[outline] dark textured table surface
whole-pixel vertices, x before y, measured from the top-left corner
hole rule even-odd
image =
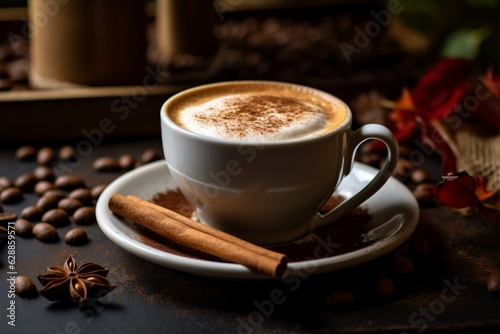
[[[388,300],[379,297],[373,290],[374,280],[383,266],[383,258],[360,266],[332,273],[301,277],[292,285],[282,281],[248,282],[202,278],[160,266],[136,257],[111,242],[101,231],[97,224],[85,226],[90,242],[83,246],[70,246],[62,241],[53,244],[43,243],[36,239],[16,238],[15,272],[31,277],[40,289],[36,276],[45,272],[47,266],[61,266],[70,254],[79,262],[96,262],[110,269],[108,278],[118,286],[111,294],[101,300],[85,302],[78,306],[51,302],[40,295],[32,300],[15,296],[15,327],[8,325],[8,288],[7,247],[3,244],[0,251],[0,302],[2,311],[0,333],[235,333],[327,333],[331,332],[352,333],[381,332],[463,332],[496,331],[500,326],[500,298],[487,294],[485,286],[486,275],[493,269],[500,267],[500,227],[489,224],[483,225],[475,218],[465,218],[454,212],[437,206],[422,208],[420,222],[415,234],[424,236],[432,240],[433,252],[427,257],[412,256],[411,249],[407,256],[412,259],[416,270],[412,274],[395,277],[396,295]],[[77,165],[73,172],[83,177],[89,187],[111,181],[122,173],[96,173],[90,166],[95,158],[108,155],[116,157],[123,153],[131,153],[137,158],[145,149],[153,148],[161,152],[160,137],[123,141],[105,140]],[[15,179],[18,175],[34,170],[36,162],[19,162],[14,157],[15,147],[7,147],[0,150],[0,175]],[[324,303],[329,292],[346,287],[355,293],[357,301],[349,307],[335,307]],[[4,210],[19,214],[22,208],[36,202],[36,194],[25,194],[25,199],[17,204],[3,204]],[[281,290],[283,298],[279,304],[266,303],[275,289]],[[61,237],[74,223],[58,229]],[[54,148],[65,143],[53,143]]]

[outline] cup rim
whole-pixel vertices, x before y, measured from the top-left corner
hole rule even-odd
[[[352,113],[350,107],[341,99],[332,94],[313,87],[292,83],[268,80],[236,80],[234,81],[224,81],[211,83],[200,85],[183,90],[169,97],[162,105],[160,109],[160,117],[162,122],[170,128],[186,136],[196,139],[215,143],[233,145],[270,145],[277,146],[307,142],[316,141],[332,136],[349,128],[352,122]],[[178,99],[195,91],[215,87],[231,85],[238,85],[253,84],[276,85],[285,85],[300,90],[312,91],[326,99],[333,99],[344,105],[346,109],[346,118],[336,128],[319,135],[307,137],[287,139],[275,141],[261,141],[242,139],[228,139],[209,136],[193,132],[183,128],[172,120],[166,111],[168,106]]]

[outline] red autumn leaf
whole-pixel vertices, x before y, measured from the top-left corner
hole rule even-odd
[[[471,177],[465,170],[456,174],[450,173],[446,176],[442,182],[437,185],[434,191],[435,198],[444,206],[457,209],[469,207],[474,208],[478,208],[478,200],[476,196],[476,182],[475,178]]]
[[[442,119],[448,116],[453,112],[455,107],[462,99],[467,91],[469,91],[471,86],[470,76],[472,72],[473,64],[473,60],[453,59],[446,58],[441,60],[432,68],[424,74],[412,91],[413,100],[418,111],[421,116],[428,119]]]
[[[479,200],[483,202],[488,199],[492,197],[495,193],[495,191],[493,190],[487,190],[487,180],[485,177],[479,176],[477,177],[476,178],[476,190],[475,192],[478,199]]]
[[[476,107],[470,108],[471,119],[480,122],[480,124],[494,131],[500,131],[500,102],[498,99],[491,97],[482,100],[478,98],[478,103]],[[467,112],[467,109],[464,110]]]
[[[396,138],[399,142],[404,142],[414,138],[418,128],[417,117],[418,116],[409,90],[405,88],[403,89],[401,97],[396,101],[395,106],[393,110],[389,115],[389,119],[393,122],[393,131]]]
[[[490,67],[483,77],[483,81],[490,92],[495,98],[500,98],[500,75],[495,75],[494,76],[493,71]]]

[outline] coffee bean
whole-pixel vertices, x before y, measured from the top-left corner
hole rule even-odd
[[[87,225],[96,222],[95,209],[94,207],[89,206],[85,206],[80,208],[75,211],[72,217],[74,222],[79,225]]]
[[[40,221],[43,215],[44,211],[39,207],[35,205],[25,207],[22,211],[21,210],[20,217],[27,220],[31,222]]]
[[[69,198],[64,198],[59,201],[58,204],[58,208],[63,209],[68,215],[72,215],[78,208],[82,207],[83,204],[77,199],[68,197]]]
[[[433,192],[435,187],[435,185],[431,183],[421,183],[416,186],[412,193],[420,204],[423,205],[428,205],[433,203],[434,201],[434,196]]]
[[[107,186],[109,184],[99,184],[91,189],[91,196],[96,200],[98,199]]]
[[[42,166],[38,166],[34,169],[33,173],[38,180],[43,180],[51,182],[55,179],[54,173],[52,168],[48,166],[46,166],[40,165]]]
[[[99,158],[98,158],[94,161],[92,166],[95,171],[101,171],[99,172],[110,171],[118,171],[120,168],[118,161],[118,160],[112,157],[101,157]]]
[[[121,169],[125,170],[129,170],[133,169],[135,162],[135,158],[130,154],[124,154],[120,156],[118,160],[118,163]]]
[[[325,301],[326,304],[336,306],[345,306],[354,304],[356,299],[353,293],[343,290],[338,290],[330,293],[327,297]]]
[[[144,164],[146,164],[160,159],[160,154],[154,149],[148,149],[144,151],[140,158],[140,162]]]
[[[44,196],[51,196],[57,198],[58,201],[66,197],[66,193],[63,191],[59,189],[49,189],[51,190],[47,190],[43,195]]]
[[[88,240],[87,233],[81,228],[73,228],[67,232],[64,239],[67,244],[72,245],[82,245],[88,242]]]
[[[382,163],[383,157],[378,154],[375,152],[368,152],[368,153],[361,155],[360,161],[365,164],[376,167],[380,166],[381,161]]]
[[[55,227],[45,222],[42,222],[35,224],[32,230],[33,235],[40,241],[49,243],[56,242],[59,240],[59,236],[57,231]]]
[[[27,298],[27,299],[36,297],[38,295],[38,291],[35,284],[33,282],[29,277],[22,275],[17,275],[14,282],[16,294],[23,298]]]
[[[488,275],[487,282],[487,289],[488,293],[495,295],[499,294],[500,292],[500,270],[496,270],[492,272]]]
[[[42,196],[46,191],[50,190],[55,189],[55,185],[51,182],[44,180],[40,181],[39,181],[35,184],[34,191],[37,195]]]
[[[404,145],[399,145],[399,155],[404,158],[407,159],[408,159],[413,150],[411,147]]]
[[[16,178],[15,182],[14,183],[20,190],[25,192],[29,192],[33,191],[33,189],[38,180],[33,173],[25,173]]]
[[[7,91],[11,89],[13,85],[13,81],[9,78],[0,78],[0,91]]]
[[[8,187],[4,189],[3,189],[1,193],[0,194],[0,200],[2,203],[11,204],[19,202],[23,199],[23,194],[21,190],[19,188],[15,187]]]
[[[390,279],[386,277],[380,277],[376,280],[375,284],[375,288],[377,295],[385,299],[389,299],[393,297],[395,293],[395,288],[394,284],[391,279]]]
[[[60,189],[65,190],[73,190],[79,188],[84,188],[86,187],[85,183],[83,179],[75,175],[69,174],[58,176],[55,181],[55,186]]]
[[[427,172],[421,169],[416,169],[412,171],[411,175],[411,179],[413,182],[418,184],[421,183],[425,182],[429,180],[429,176]]]
[[[407,253],[409,249],[409,244],[406,242],[400,246],[395,250],[392,253],[396,255],[405,256]]]
[[[29,63],[28,59],[24,58],[19,58],[9,62],[7,65],[7,72],[12,81],[19,82],[25,81],[28,79],[29,67]]]
[[[4,176],[0,177],[0,193],[3,189],[14,186],[14,183],[7,177]]]
[[[429,256],[432,252],[432,245],[430,241],[426,238],[422,237],[414,237],[412,240],[412,246],[417,254],[421,255],[422,256]]]
[[[67,224],[70,222],[69,217],[69,215],[62,209],[56,208],[48,211],[44,213],[41,220],[44,222],[48,223],[56,227],[62,226]]]
[[[412,262],[405,257],[398,255],[393,254],[388,256],[389,264],[391,270],[398,274],[402,275],[406,275],[411,273],[414,271],[414,267]]]
[[[15,156],[17,160],[22,161],[34,161],[36,157],[37,153],[37,148],[33,146],[20,146],[16,151]]]
[[[84,205],[92,205],[93,201],[93,198],[90,190],[86,188],[79,188],[70,192],[68,196],[69,198],[73,198],[78,200]]]
[[[40,207],[44,212],[52,209],[57,208],[57,205],[60,199],[57,195],[49,194],[50,190],[41,197],[39,199],[36,204],[36,206]]]
[[[2,206],[0,203],[0,213],[3,213],[4,211]],[[1,189],[0,191],[1,193]]]
[[[399,159],[393,174],[396,177],[404,180],[410,177],[411,173],[413,169],[413,166],[408,160],[404,159]]]
[[[32,236],[32,232],[33,226],[28,220],[21,218],[16,220],[14,226],[16,231],[16,235],[18,235],[22,237],[30,237]]]
[[[17,218],[17,216],[15,213],[7,212],[1,212],[0,215],[0,225],[5,225],[10,222],[14,222]]]
[[[71,146],[69,145],[65,145],[59,149],[59,159],[62,161],[68,161],[75,157],[76,157],[76,153],[75,149]]]
[[[56,160],[56,155],[54,149],[50,147],[42,147],[38,152],[36,160],[39,165],[44,165],[48,166],[49,165]]]

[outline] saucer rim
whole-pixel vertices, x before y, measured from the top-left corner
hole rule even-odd
[[[164,175],[163,191],[177,188],[167,168],[166,160],[159,160],[139,167],[120,176],[109,184],[98,199],[96,205],[96,218],[99,226],[104,234],[114,243],[123,249],[143,259],[165,267],[209,278],[253,280],[264,280],[272,278],[264,274],[239,264],[219,262],[193,258],[171,253],[149,246],[125,233],[118,227],[124,222],[110,211],[107,204],[111,195],[118,192],[132,182],[143,179],[152,178],[156,175]],[[368,246],[354,251],[325,258],[294,262],[289,263],[285,277],[293,273],[307,271],[312,275],[334,271],[357,265],[377,258],[395,249],[407,240],[416,228],[420,214],[419,206],[409,189],[393,177],[390,177],[386,184],[366,202],[374,197],[381,196],[384,187],[390,187],[392,191],[396,190],[399,198],[407,207],[400,210],[406,209],[408,216],[403,222],[401,227],[393,234]],[[353,170],[359,170],[374,174],[379,170],[355,161]],[[132,195],[142,195],[136,193]]]

